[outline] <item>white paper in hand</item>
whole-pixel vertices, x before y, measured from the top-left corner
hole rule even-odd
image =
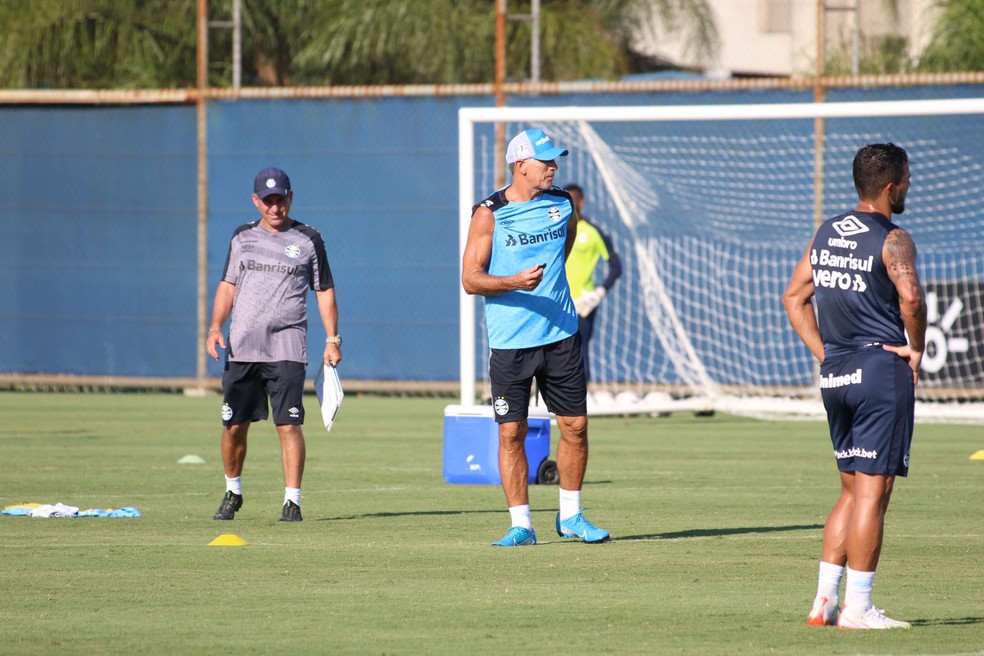
[[[330,431],[344,395],[336,367],[324,364],[315,381],[315,389],[321,408],[325,428]]]

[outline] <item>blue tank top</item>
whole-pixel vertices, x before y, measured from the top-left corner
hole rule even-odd
[[[570,195],[565,191],[554,187],[529,202],[510,202],[505,197],[504,190],[498,190],[481,203],[492,211],[495,220],[492,249],[488,269],[490,275],[509,276],[539,264],[546,264],[542,282],[532,291],[518,290],[484,298],[489,346],[496,349],[517,349],[537,347],[553,343],[574,335],[578,329],[577,317],[565,274],[565,247],[568,223],[573,210]]]
[[[828,219],[818,229],[810,254],[817,307],[819,330],[824,343],[825,357],[839,357],[873,345],[904,345],[906,341],[897,290],[888,276],[882,257],[882,250],[886,235],[897,227],[879,213],[853,212]]]

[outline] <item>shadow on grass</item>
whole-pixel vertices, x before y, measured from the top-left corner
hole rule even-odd
[[[911,620],[910,622],[914,627],[949,626],[958,626],[980,624],[984,624],[984,617],[966,617],[964,618],[949,618],[926,620]]]
[[[695,529],[682,531],[642,535],[624,536],[613,538],[613,541],[652,540],[664,540],[713,537],[750,534],[763,534],[794,531],[823,529],[823,524],[807,524],[805,525],[797,525],[770,527],[746,527],[711,529]]]
[[[499,509],[476,510],[472,509],[466,510],[426,510],[402,512],[380,512],[327,517],[320,517],[313,521],[333,521],[399,517],[418,516],[449,516],[473,514],[507,514],[507,511]]]
[[[622,536],[611,539],[614,541],[624,541],[665,540],[714,537],[733,535],[762,534],[806,530],[823,530],[823,523],[772,527],[748,527],[709,529],[696,529],[673,532],[639,535]],[[333,521],[422,516],[449,516],[479,514],[501,514],[505,511],[499,509],[461,509],[457,510],[425,510],[402,512],[381,512],[323,517],[318,518],[313,521]],[[556,511],[552,510],[532,510],[533,514],[549,513],[553,515]]]

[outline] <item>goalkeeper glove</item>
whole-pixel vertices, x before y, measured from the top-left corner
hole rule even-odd
[[[582,317],[586,317],[596,310],[597,307],[605,296],[607,291],[602,285],[592,291],[583,293],[579,298],[575,300],[575,306],[578,316]]]

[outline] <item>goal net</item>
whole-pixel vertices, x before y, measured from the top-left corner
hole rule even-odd
[[[816,363],[788,323],[780,297],[818,222],[856,206],[851,166],[855,151],[866,143],[895,142],[908,150],[913,178],[905,213],[893,219],[912,234],[919,250],[918,264],[928,303],[927,349],[919,377],[917,418],[984,421],[984,253],[984,207],[979,201],[984,182],[984,99],[751,105],[618,107],[464,108],[459,114],[461,244],[463,249],[472,205],[496,188],[495,122],[504,123],[506,139],[528,127],[540,127],[571,155],[560,159],[554,185],[580,184],[586,196],[585,215],[610,235],[623,264],[623,275],[599,307],[590,352],[592,373],[589,413],[663,412],[678,409],[730,412],[755,416],[822,416]],[[461,403],[470,404],[487,392],[487,352],[482,301],[461,293]]]

